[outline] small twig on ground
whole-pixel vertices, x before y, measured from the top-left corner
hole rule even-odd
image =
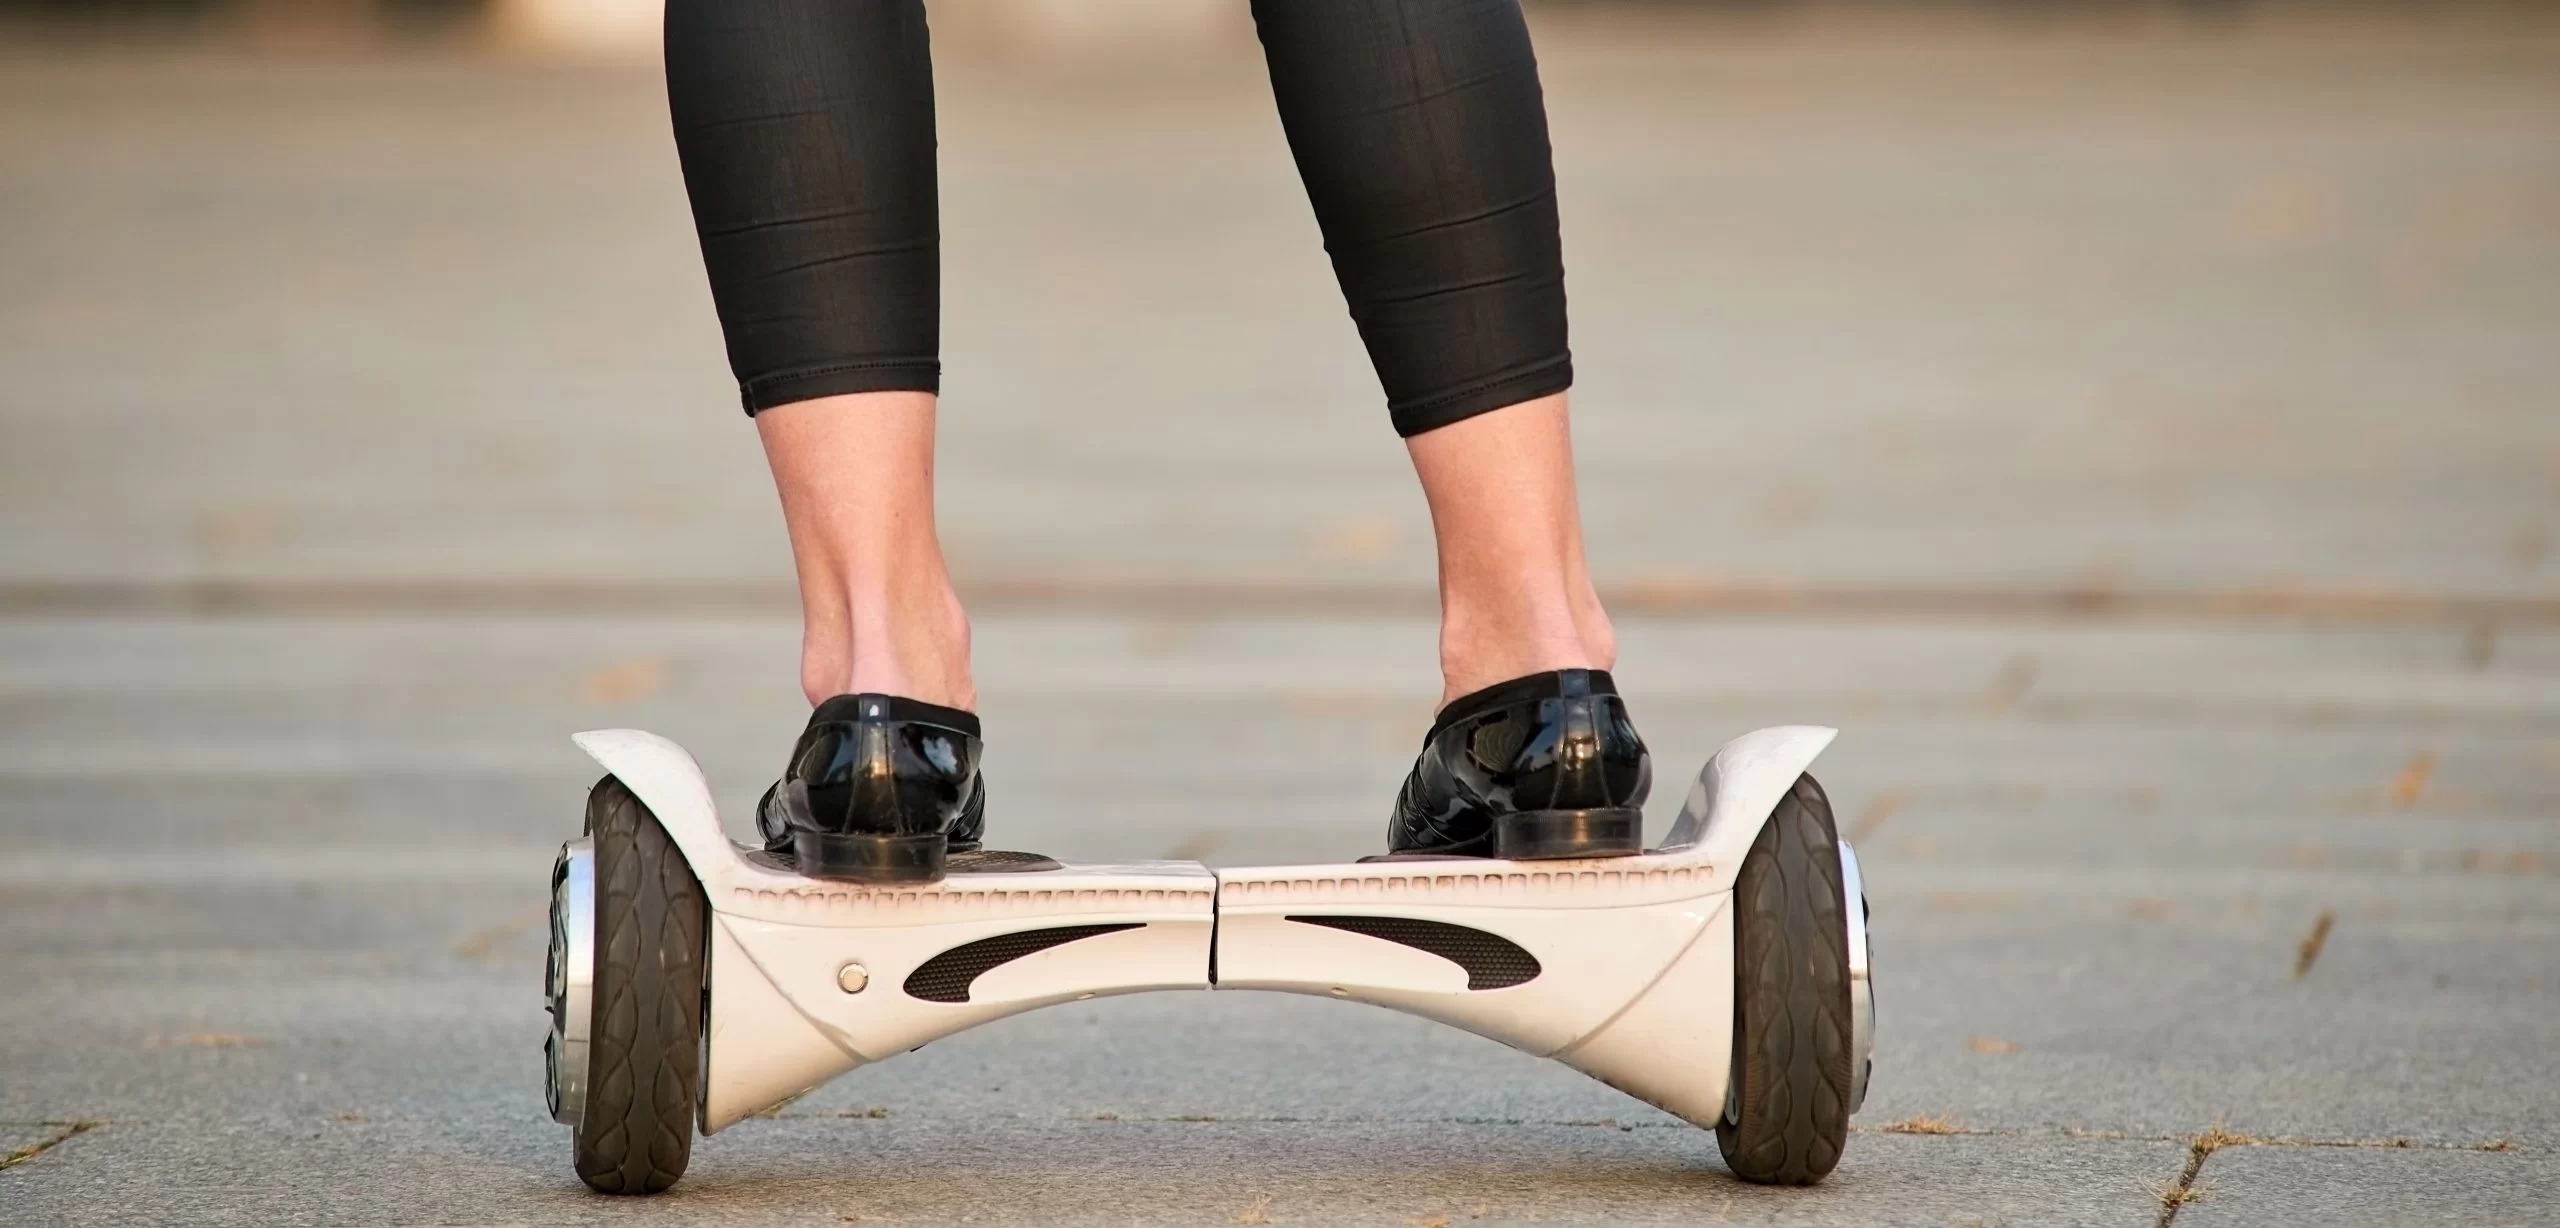
[[[35,1142],[18,1147],[0,1156],[0,1170],[6,1170],[27,1162],[69,1140],[96,1128],[105,1123],[93,1120],[77,1120],[66,1122],[49,1122],[44,1124],[56,1127],[57,1133]]]
[[[2389,791],[2390,800],[2400,810],[2414,807],[2423,794],[2437,766],[2437,754],[2431,749],[2424,749],[2414,755],[2394,781]]]
[[[1240,1225],[1266,1225],[1272,1223],[1267,1212],[1273,1198],[1267,1192],[1255,1196],[1253,1201],[1242,1211],[1233,1217],[1231,1222]]]
[[[2318,916],[2308,934],[2300,943],[2293,975],[2297,980],[2305,977],[2321,953],[2335,920],[2334,910],[2324,909]]]

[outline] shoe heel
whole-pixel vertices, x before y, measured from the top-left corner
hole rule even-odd
[[[879,883],[934,882],[945,877],[948,839],[944,834],[897,835],[839,834],[802,830],[794,833],[795,862],[801,874],[814,878]]]
[[[1526,811],[1496,816],[1492,834],[1492,855],[1499,859],[1528,860],[1631,856],[1641,853],[1642,813],[1635,807]]]

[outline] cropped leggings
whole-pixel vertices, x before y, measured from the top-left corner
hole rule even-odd
[[[1549,139],[1532,46],[1517,0],[1250,0],[1282,122],[1343,294],[1385,392],[1393,426],[1406,437],[1570,386],[1566,310]],[[675,138],[729,358],[748,412],[829,395],[888,390],[938,391],[940,285],[934,101],[923,0],[667,0],[664,55]]]

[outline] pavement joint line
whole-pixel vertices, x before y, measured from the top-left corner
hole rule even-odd
[[[106,1124],[103,1120],[49,1120],[32,1124],[55,1129],[56,1133],[51,1136],[17,1148],[0,1157],[0,1171],[5,1171],[26,1163],[70,1140]]]
[[[1693,619],[1766,615],[2103,621],[2303,622],[2358,625],[2560,626],[2560,598],[2268,584],[2212,588],[2133,589],[2108,586],[1941,587],[1802,583],[1779,580],[1676,580],[1603,584],[1601,598],[1620,619]],[[25,578],[0,581],[0,615],[324,616],[358,614],[788,615],[800,609],[792,584],[768,581],[504,578],[356,579],[250,578]],[[988,613],[1113,613],[1165,616],[1300,614],[1434,616],[1438,597],[1429,586],[1224,578],[1085,576],[983,576],[961,580],[960,593],[973,610]]]
[[[2429,1142],[2400,1137],[2367,1139],[2284,1136],[2254,1136],[2227,1131],[2218,1125],[2205,1133],[2218,1136],[2214,1149],[2228,1147],[2311,1148],[2464,1151],[2508,1153],[2524,1151],[2509,1135],[2474,1143]],[[2092,1130],[2078,1127],[2062,1127],[2062,1132],[2068,1137],[2091,1140],[2195,1143],[2206,1135],[2161,1135]],[[2024,1134],[2030,1131],[2001,1130],[1997,1131],[1965,1131],[1975,1133]],[[1853,1131],[1873,1128],[1852,1126]]]

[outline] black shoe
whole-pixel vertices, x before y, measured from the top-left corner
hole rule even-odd
[[[1450,703],[1439,715],[1395,804],[1389,837],[1391,855],[1536,859],[1620,856],[1641,853],[1642,803],[1650,790],[1650,759],[1606,671],[1571,669],[1531,675],[1480,690]]]
[[[795,746],[784,776],[767,793],[758,807],[758,826],[768,851],[810,877],[878,882],[932,881],[944,876],[949,856],[977,851],[983,834],[985,792],[979,773],[982,744],[979,720],[971,712],[878,693],[839,695],[818,706]]]

